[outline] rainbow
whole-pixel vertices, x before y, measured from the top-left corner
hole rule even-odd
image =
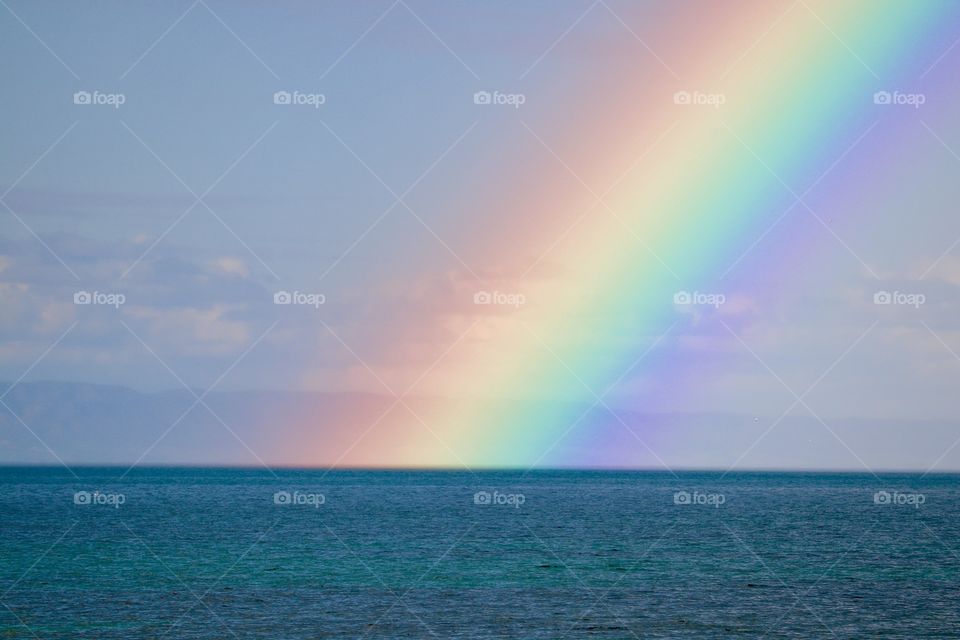
[[[657,32],[682,36],[652,45],[666,65],[650,82],[629,83],[629,68],[596,80],[615,100],[569,101],[550,125],[529,133],[568,166],[569,192],[582,195],[559,201],[556,180],[541,180],[536,170],[511,167],[505,180],[516,180],[517,202],[501,214],[503,222],[521,216],[532,218],[546,252],[529,252],[529,238],[508,239],[488,248],[489,261],[477,273],[493,273],[498,265],[524,255],[535,258],[522,278],[478,282],[464,297],[483,289],[522,294],[526,303],[454,322],[448,362],[414,386],[413,394],[430,395],[435,375],[471,391],[470,398],[432,401],[413,412],[400,402],[370,425],[343,415],[337,425],[317,424],[318,443],[310,461],[326,465],[470,468],[595,463],[589,444],[605,437],[584,420],[584,406],[602,406],[602,394],[628,370],[679,384],[697,364],[673,359],[661,352],[672,342],[671,326],[688,321],[673,302],[678,291],[723,291],[731,282],[725,271],[787,209],[820,174],[859,140],[877,117],[873,94],[914,76],[940,52],[918,45],[958,8],[945,3],[798,2],[788,7],[759,1],[735,10],[678,8],[655,16]],[[797,246],[775,251],[765,268],[772,274],[788,272],[785,254],[796,255]],[[543,91],[562,105],[576,79],[551,83]],[[556,443],[568,437],[578,444],[559,455]],[[623,19],[641,25],[648,18],[639,10]],[[776,290],[760,290],[755,296],[776,296]],[[548,276],[535,266],[550,263]],[[642,392],[634,402],[642,410]]]

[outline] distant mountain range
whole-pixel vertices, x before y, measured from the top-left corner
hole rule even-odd
[[[8,391],[10,383],[0,385],[4,405],[0,404],[0,464],[111,464],[258,465],[264,463],[273,466],[320,464],[339,455],[339,451],[324,450],[324,431],[333,421],[349,415],[358,435],[393,403],[393,397],[375,394],[268,391],[194,391],[210,409],[196,402],[196,397],[186,389],[145,394],[127,387],[67,382],[21,382]],[[960,470],[960,445],[950,448],[960,437],[960,422],[833,420],[820,421],[799,410],[771,428],[776,416],[689,413],[659,414],[618,411],[619,420],[605,409],[595,409],[566,437],[560,440],[540,466],[553,466],[550,460],[577,461],[577,465],[652,468],[751,468],[925,470],[936,464],[937,471]],[[406,399],[414,411],[426,405],[423,399]],[[589,407],[572,407],[571,415],[578,415]],[[924,438],[913,437],[922,428]]]

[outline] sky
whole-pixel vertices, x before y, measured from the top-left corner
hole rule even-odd
[[[661,464],[707,464],[726,467],[764,441],[764,466],[797,467],[796,442],[777,438],[780,425],[798,421],[817,443],[801,464],[841,451],[841,466],[870,470],[870,424],[886,435],[871,450],[887,466],[960,468],[957,382],[960,377],[960,134],[960,8],[948,1],[830,3],[816,0],[697,3],[558,0],[547,2],[289,2],[47,3],[4,0],[0,14],[0,80],[0,377],[8,388],[44,381],[122,385],[147,394],[175,389],[380,394],[397,400],[383,413],[357,405],[327,416],[295,411],[253,427],[313,434],[265,454],[271,463],[442,466]],[[745,416],[714,423],[724,456],[703,457],[703,426],[692,415]],[[44,430],[7,405],[6,430]],[[837,424],[860,424],[856,447]],[[670,416],[669,427],[649,422],[653,414]],[[55,436],[43,436],[44,450],[57,451]]]

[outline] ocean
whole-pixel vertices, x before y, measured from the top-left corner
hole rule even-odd
[[[176,468],[81,468],[6,468],[0,470],[0,638],[534,638],[959,638],[960,629],[960,477],[953,475],[818,473],[770,473],[567,471],[354,471]]]

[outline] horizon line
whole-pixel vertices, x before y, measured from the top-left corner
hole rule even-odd
[[[13,469],[63,469],[67,471],[74,469],[122,469],[131,471],[158,469],[264,471],[320,471],[327,472],[348,471],[393,473],[398,472],[420,473],[427,472],[464,473],[470,474],[498,472],[563,472],[660,473],[668,475],[679,473],[720,473],[726,475],[741,473],[787,474],[808,473],[859,475],[891,474],[960,475],[960,470],[931,470],[920,468],[894,469],[818,468],[786,467],[782,468],[762,467],[753,467],[738,469],[727,469],[720,467],[676,467],[669,469],[658,467],[624,467],[568,466],[527,468],[522,466],[489,466],[470,468],[450,466],[333,466],[277,465],[273,466],[232,464],[152,464],[133,467],[122,463],[80,463],[67,466],[62,464],[12,463],[0,462],[0,470]]]

